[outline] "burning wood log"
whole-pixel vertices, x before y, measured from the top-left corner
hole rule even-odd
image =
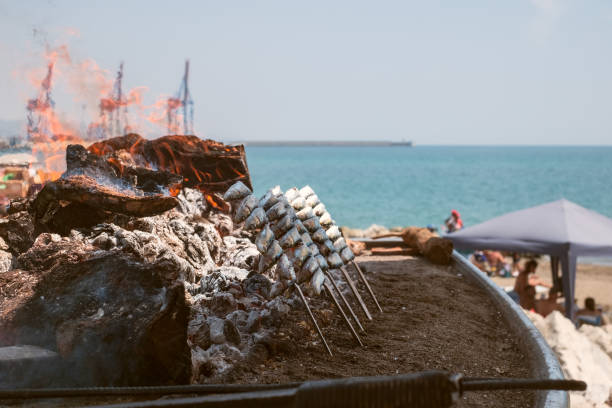
[[[31,204],[30,209],[38,226],[51,231],[67,234],[71,229],[78,227],[89,227],[108,220],[115,214],[143,217],[162,213],[178,205],[178,200],[170,194],[173,190],[177,192],[182,180],[180,176],[166,171],[155,171],[144,168],[127,168],[120,174],[109,161],[90,153],[82,145],[69,145],[66,152],[67,170],[58,180],[46,184]]]
[[[88,148],[90,152],[102,157],[109,158],[109,162],[121,174],[127,159],[133,164],[129,167],[141,167],[152,169],[164,170],[182,176],[184,187],[194,188],[208,194],[225,192],[238,181],[243,182],[251,190],[252,186],[243,145],[230,146],[211,140],[203,140],[195,136],[175,135],[166,136],[152,140],[147,140],[136,134],[129,134],[124,136],[113,138],[93,144]]]
[[[373,237],[375,239],[390,237],[401,237],[406,246],[416,249],[432,263],[442,265],[448,265],[452,257],[453,245],[451,241],[440,237],[426,228],[413,227],[409,227],[400,232],[380,235]]]
[[[114,214],[120,214],[143,217],[159,214],[176,206],[178,202],[175,197],[159,194],[137,195],[132,191],[119,189],[114,186],[107,186],[99,184],[96,180],[87,176],[82,175],[63,178],[47,184],[32,203],[32,210],[38,223],[48,226],[52,231],[67,233],[74,227],[83,226],[92,226],[103,221]]]

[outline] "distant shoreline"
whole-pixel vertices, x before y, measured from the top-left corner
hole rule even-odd
[[[351,147],[386,147],[390,146],[407,147],[412,147],[413,143],[410,141],[396,141],[398,142],[390,141],[313,141],[310,140],[306,141],[252,141],[232,142],[229,144],[242,144],[246,146],[282,147],[317,147],[321,146],[344,147],[350,146]]]

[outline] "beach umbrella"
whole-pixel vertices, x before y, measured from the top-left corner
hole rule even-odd
[[[558,265],[561,264],[562,274],[562,284],[565,301],[566,316],[572,318],[575,311],[573,302],[575,290],[576,260],[578,256],[612,256],[612,219],[562,198],[561,200],[509,213],[444,236],[451,240],[457,249],[469,250],[476,249],[493,249],[517,252],[525,252],[550,255],[554,281],[558,281]]]

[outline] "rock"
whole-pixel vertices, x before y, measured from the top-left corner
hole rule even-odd
[[[198,347],[204,350],[208,349],[212,343],[210,336],[210,328],[208,323],[205,318],[200,314],[196,319],[192,319],[189,323],[188,330],[188,337],[191,342],[194,346]]]
[[[230,280],[222,272],[216,271],[202,278],[200,282],[201,289],[200,289],[202,293],[207,293],[212,294],[220,291],[224,291],[229,288]]]
[[[224,324],[223,333],[227,341],[235,345],[239,345],[241,343],[241,339],[240,334],[231,320],[224,320]]]
[[[13,255],[10,253],[6,251],[2,250],[0,250],[0,274],[6,272],[7,272],[11,269],[13,262]]]
[[[29,213],[25,211],[15,213],[11,214],[4,218],[0,218],[0,237],[4,240],[3,244],[8,247],[3,250],[8,250],[14,254],[18,255],[28,250],[32,245],[37,235],[35,231],[33,220]]]
[[[261,326],[261,316],[259,312],[255,310],[251,310],[249,313],[245,328],[247,332],[251,333],[255,332],[259,330]]]
[[[188,310],[185,301],[185,289],[178,280],[180,268],[162,257],[144,263],[132,253],[118,249],[94,252],[88,242],[42,233],[31,248],[17,260],[24,270],[12,270],[0,276],[0,345],[28,344],[59,352],[73,374],[66,385],[83,386],[103,386],[171,384],[187,383],[191,375],[190,351],[187,345]]]
[[[246,332],[246,327],[248,319],[248,313],[243,310],[239,309],[232,312],[226,316],[226,320],[230,320],[238,330],[240,333]]]
[[[84,237],[76,235],[69,238],[65,237],[63,238],[57,234],[41,233],[36,239],[30,249],[21,255],[16,260],[16,267],[27,271],[35,275],[52,269],[62,263],[66,263],[75,264],[83,261],[90,256],[90,252],[94,251],[94,247],[90,245]]]
[[[210,330],[210,340],[215,344],[222,344],[226,342],[224,331],[225,325],[225,320],[220,318],[214,317],[209,317],[208,322]]]
[[[259,260],[260,254],[254,244],[250,240],[243,238],[238,238],[231,236],[227,236],[222,239],[226,249],[224,252],[225,266],[232,266],[247,270],[253,270]]]
[[[224,246],[225,244],[218,230],[216,225],[209,222],[198,222],[193,225],[194,231],[205,244],[207,245],[210,255],[216,264],[220,263],[223,255],[224,255]]]
[[[210,360],[210,354],[205,350],[200,347],[196,346],[191,349],[192,373],[191,383],[204,382],[206,377],[211,376],[214,372],[215,368]]]
[[[244,281],[248,276],[250,272],[247,270],[238,267],[228,266],[222,266],[215,269],[213,273],[217,273],[221,274],[231,281],[240,282]]]
[[[265,298],[269,298],[271,283],[269,279],[262,275],[257,273],[253,273],[243,282],[243,286],[246,293],[256,293]]]
[[[207,209],[206,201],[201,192],[197,190],[192,189],[188,188],[184,188],[177,196],[178,201],[179,201],[177,209],[179,211],[185,215],[191,217],[202,217]]]
[[[231,293],[225,292],[216,292],[212,297],[210,301],[206,302],[209,308],[215,315],[220,316],[224,316],[235,310],[237,306],[234,297]]]

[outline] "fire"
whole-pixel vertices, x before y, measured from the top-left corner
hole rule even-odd
[[[47,46],[44,53],[45,69],[40,68],[33,70],[26,75],[30,83],[37,90],[35,97],[27,101],[26,106],[28,114],[27,132],[29,141],[32,145],[33,154],[49,174],[56,174],[65,170],[64,158],[66,146],[71,143],[87,145],[93,142],[133,132],[144,134],[158,133],[162,130],[169,133],[180,133],[182,124],[190,123],[189,130],[193,131],[193,110],[189,111],[189,118],[184,117],[185,109],[193,104],[188,93],[180,97],[161,95],[150,105],[144,104],[144,96],[148,88],[143,85],[129,89],[122,89],[123,63],[115,78],[113,72],[99,66],[92,58],[79,61],[72,57],[66,44],[54,48]],[[73,95],[73,100],[81,106],[89,124],[82,130],[73,122],[67,120],[58,111],[51,92],[56,88]],[[203,182],[211,177],[207,174],[203,174],[194,167],[188,173],[187,179],[191,182]],[[160,166],[178,166],[171,170],[178,172],[187,171],[182,164],[169,165],[166,156],[170,153],[163,153],[158,159]],[[185,75],[182,87],[187,87]]]
[[[232,183],[241,180],[250,188],[251,184],[243,146],[228,146],[212,140],[203,140],[195,136],[176,135],[166,136],[153,140],[147,140],[136,134],[127,135],[92,144],[88,149],[92,153],[107,158],[108,162],[122,175],[123,169],[122,161],[128,160],[130,164],[150,169],[163,170],[183,176],[182,187],[196,188],[204,193],[207,201],[214,207],[227,210],[229,205],[214,194],[225,191]],[[175,189],[170,194],[178,194],[179,189]],[[220,156],[224,160],[217,160]]]

